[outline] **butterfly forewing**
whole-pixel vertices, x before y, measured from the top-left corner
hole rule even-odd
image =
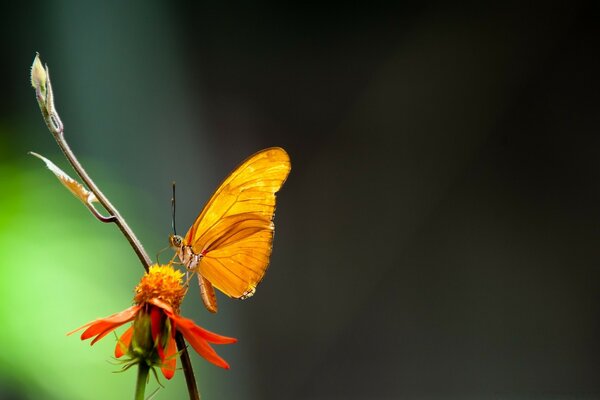
[[[229,296],[237,298],[250,297],[267,269],[271,252],[274,228],[273,219],[275,208],[275,194],[281,187],[287,177],[291,167],[289,157],[282,148],[269,148],[252,155],[236,168],[223,182],[208,202],[186,235],[183,244],[191,247],[194,253],[203,255],[199,267],[199,273],[216,287]]]

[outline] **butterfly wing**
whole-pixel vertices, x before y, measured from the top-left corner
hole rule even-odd
[[[251,296],[266,272],[271,252],[274,229],[275,195],[285,181],[291,168],[289,155],[282,148],[268,148],[251,156],[239,165],[222,183],[208,202],[184,238],[184,245],[190,245],[195,254],[203,254],[199,266],[199,273],[214,286],[230,297],[243,298]]]

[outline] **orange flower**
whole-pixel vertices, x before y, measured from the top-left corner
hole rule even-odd
[[[135,291],[134,306],[111,316],[93,321],[69,333],[69,335],[87,327],[81,336],[81,340],[93,338],[92,345],[118,327],[133,320],[133,324],[120,336],[115,349],[115,357],[119,358],[125,355],[129,357],[124,368],[143,362],[152,367],[159,366],[166,379],[173,378],[176,366],[177,348],[175,340],[176,331],[180,331],[196,352],[213,364],[228,370],[229,364],[217,354],[209,343],[218,344],[227,344],[237,342],[235,338],[225,337],[203,329],[192,321],[179,315],[179,308],[186,291],[181,283],[182,273],[174,269],[169,265],[153,265],[142,278]]]

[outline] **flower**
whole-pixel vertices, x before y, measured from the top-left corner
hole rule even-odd
[[[235,343],[237,339],[219,335],[202,328],[190,320],[179,315],[179,308],[187,289],[181,284],[183,274],[169,265],[153,265],[143,277],[135,290],[134,305],[116,314],[90,322],[67,334],[69,335],[85,328],[80,340],[92,339],[91,346],[118,327],[131,321],[134,323],[119,337],[114,353],[117,358],[127,355],[125,368],[143,362],[152,367],[159,366],[166,379],[171,379],[175,373],[177,352],[175,337],[177,331],[181,333],[198,354],[210,362],[222,368],[229,369],[228,363],[218,355],[209,343],[218,344]]]

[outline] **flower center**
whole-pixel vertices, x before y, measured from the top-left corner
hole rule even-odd
[[[177,312],[185,294],[187,289],[182,284],[183,273],[175,269],[170,265],[161,265],[155,264],[150,267],[148,272],[144,275],[135,290],[135,295],[134,300],[137,305],[146,302],[152,299],[158,299],[168,304]]]

